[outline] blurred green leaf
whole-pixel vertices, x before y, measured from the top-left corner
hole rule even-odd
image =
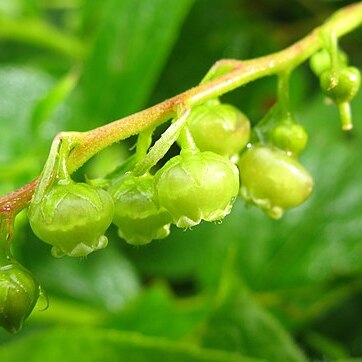
[[[243,357],[235,353],[230,353],[206,349],[202,349],[185,344],[172,342],[162,339],[146,337],[139,334],[120,332],[112,330],[89,328],[53,328],[28,336],[0,348],[0,360],[8,362],[17,362],[23,360],[31,362],[58,362],[62,360],[82,362],[111,361],[144,362],[154,361],[161,362],[255,362],[260,360]]]
[[[35,136],[39,131],[40,127],[47,121],[49,117],[54,111],[65,99],[74,89],[77,83],[79,75],[79,70],[72,69],[74,70],[67,74],[57,82],[53,88],[40,99],[39,99],[33,109],[32,116],[30,122],[33,133]]]
[[[54,82],[53,77],[40,70],[16,66],[2,66],[0,69],[0,106],[1,110],[0,117],[0,135],[1,139],[0,146],[0,164],[10,163],[11,160],[22,153],[29,153],[29,149],[31,144],[29,119],[34,105],[43,94],[48,91]]]
[[[116,119],[140,109],[147,99],[176,38],[184,17],[192,4],[192,0],[155,0],[151,1],[115,0],[85,2],[83,10],[86,16],[93,15],[90,31],[96,32],[88,59],[85,64],[82,82],[85,99],[86,114],[93,123],[86,126]]]
[[[264,310],[244,291],[241,290],[230,295],[211,315],[203,328],[202,339],[202,345],[209,348],[213,348],[230,351],[236,351],[244,355],[265,359],[270,362],[287,361],[305,361],[305,357],[292,340],[286,331],[268,312]]]
[[[207,257],[209,253],[213,253],[217,247],[213,242],[220,244],[220,248],[226,251],[229,244],[228,238],[220,240],[213,236],[219,230],[220,225],[204,223],[190,230],[185,231],[172,226],[171,235],[166,239],[153,241],[151,245],[140,248],[135,248],[125,244],[121,244],[126,254],[143,274],[147,277],[162,276],[173,281],[184,280],[190,278],[194,279],[207,262],[211,263],[209,270],[214,268],[213,259]],[[225,254],[220,252],[220,260]]]
[[[317,333],[309,333],[306,338],[310,346],[312,346],[322,354],[328,358],[334,360],[348,357],[348,351],[339,343],[324,336]]]
[[[46,304],[46,300],[40,300],[26,322],[26,328],[33,329],[37,329],[40,325],[45,324],[49,326],[102,326],[109,317],[109,313],[106,311],[98,307],[92,307],[88,304],[80,302],[77,302],[73,299],[58,298],[54,295],[46,296],[50,298],[48,307]]]
[[[73,60],[79,60],[83,58],[85,52],[84,45],[79,39],[58,29],[40,17],[14,17],[5,15],[0,13],[0,39],[4,39],[32,45],[32,46],[49,49],[54,52]]]
[[[35,177],[41,169],[44,156],[39,160],[38,152],[48,146],[50,140],[49,131],[53,137],[55,131],[64,128],[70,114],[65,111],[66,107],[61,107],[49,120],[39,137],[31,137],[31,133],[30,120],[33,108],[40,98],[49,91],[55,82],[54,77],[44,71],[30,67],[22,66],[13,66],[9,65],[0,67],[0,107],[1,111],[0,116],[0,194],[10,191]]]
[[[136,298],[126,305],[124,309],[112,317],[110,324],[111,327],[123,330],[136,331],[144,335],[162,337],[169,339],[176,340],[182,338],[187,338],[187,336],[203,319],[208,311],[209,306],[202,297],[186,298],[179,300],[172,296],[170,292],[164,285],[157,284],[146,290]]]
[[[4,0],[0,2],[0,13],[10,15],[16,15],[20,13],[21,12],[23,3],[22,0]]]
[[[43,287],[49,294],[58,295],[80,301],[86,302],[90,305],[97,306],[109,311],[118,311],[123,308],[125,304],[136,296],[140,290],[140,285],[136,270],[133,267],[124,257],[109,245],[107,249],[89,256],[84,260],[76,258],[68,258],[58,259],[52,258],[49,254],[46,258],[34,260],[31,267],[40,280]]]

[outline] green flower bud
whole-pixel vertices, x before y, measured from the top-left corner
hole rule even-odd
[[[0,326],[13,333],[19,331],[22,327],[24,321],[31,313],[39,297],[40,291],[40,286],[37,280],[32,276],[30,272],[17,263],[13,263],[0,267]]]
[[[109,191],[114,200],[115,208],[115,212],[113,222],[119,227],[119,235],[130,244],[137,245],[146,244],[155,239],[162,239],[169,235],[170,224],[172,220],[168,211],[164,208],[158,206],[153,177],[149,174],[142,176],[134,176],[130,173],[126,174],[111,187]]]
[[[275,127],[273,127],[270,133],[270,141],[273,145],[286,152],[289,156],[297,157],[305,147],[307,142],[308,136],[306,131],[304,127],[293,120],[293,119],[288,118],[278,123]]]
[[[72,183],[66,185],[58,184],[52,187],[41,202],[37,204],[31,204],[28,212],[30,224],[34,232],[40,239],[49,244],[53,245],[52,252],[53,256],[60,257],[66,255],[77,257],[85,256],[94,251],[105,247],[108,241],[104,233],[111,223],[114,212],[114,206],[112,198],[107,192],[100,188],[97,188],[84,183]]]
[[[244,200],[261,208],[271,217],[277,219],[281,217],[285,209],[297,206],[304,202],[309,196],[313,187],[313,181],[310,175],[306,169],[294,159],[287,156],[284,152],[263,146],[254,146],[243,153],[239,161],[239,165],[241,184],[241,195]]]
[[[361,81],[361,76],[360,72],[357,68],[353,67],[346,67],[337,72],[332,70],[327,70],[322,73],[320,77],[320,84],[321,88],[325,95],[333,100],[337,104],[351,101],[357,93],[359,89]]]
[[[205,104],[193,108],[188,119],[188,126],[196,145],[201,151],[210,151],[228,157],[238,154],[245,147],[249,140],[250,134],[250,122],[246,116],[234,106],[227,104]]]
[[[318,76],[319,76],[325,71],[329,69],[331,69],[332,65],[330,54],[326,49],[321,49],[321,50],[315,53],[310,59],[310,66],[313,72]],[[341,50],[339,50],[338,53],[338,64],[343,67],[347,66],[348,60],[347,54]]]
[[[199,224],[202,220],[209,221],[216,221],[222,219],[231,211],[232,205],[238,192],[239,184],[237,167],[230,161],[223,157],[212,152],[196,152],[185,150],[179,155],[168,161],[155,175],[155,183],[160,204],[164,206],[171,214],[173,218],[173,222],[179,227],[186,228]]]

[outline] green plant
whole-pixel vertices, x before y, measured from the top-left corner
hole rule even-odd
[[[200,360],[238,360],[241,355],[278,360],[303,360],[303,355],[280,326],[299,329],[318,308],[310,299],[302,302],[312,309],[303,315],[298,304],[303,292],[293,299],[290,309],[284,307],[283,287],[288,289],[288,243],[273,250],[273,244],[258,248],[257,231],[267,233],[270,224],[266,218],[261,228],[249,227],[248,220],[259,214],[252,208],[239,219],[230,211],[234,204],[238,216],[240,205],[239,191],[246,202],[260,208],[273,218],[280,218],[285,210],[302,204],[311,194],[314,183],[310,174],[301,164],[307,162],[313,176],[318,168],[308,160],[307,139],[311,142],[319,136],[305,118],[302,126],[291,103],[291,75],[298,74],[301,64],[309,59],[325,93],[338,107],[343,130],[352,129],[351,101],[358,96],[360,71],[348,65],[347,57],[336,42],[342,36],[358,27],[362,21],[362,5],[357,3],[341,10],[303,39],[282,51],[246,61],[228,59],[217,62],[197,86],[161,103],[101,127],[96,118],[110,119],[121,113],[131,113],[137,109],[132,93],[143,99],[143,84],[152,83],[145,70],[137,79],[138,91],[123,92],[122,101],[112,102],[120,83],[128,84],[131,71],[123,78],[117,78],[117,72],[127,61],[130,68],[145,69],[159,43],[152,41],[150,52],[142,57],[132,55],[139,44],[126,34],[132,28],[124,25],[122,41],[130,38],[129,57],[120,59],[119,47],[127,45],[92,39],[87,49],[81,42],[33,19],[24,21],[26,31],[21,31],[6,15],[0,24],[0,35],[41,44],[72,59],[78,65],[58,83],[46,97],[39,99],[32,113],[30,139],[40,140],[51,127],[48,119],[55,109],[80,82],[86,107],[79,112],[88,121],[65,125],[64,129],[94,129],[83,132],[59,132],[53,141],[48,159],[40,176],[33,181],[0,199],[1,290],[21,290],[14,284],[9,284],[8,265],[17,265],[34,283],[27,283],[22,297],[9,308],[8,298],[0,299],[2,305],[0,323],[10,331],[17,331],[33,309],[40,294],[39,284],[19,263],[38,265],[36,259],[22,257],[21,244],[13,241],[19,238],[13,230],[16,215],[20,213],[16,223],[24,222],[23,209],[29,205],[28,216],[33,231],[40,239],[53,246],[52,255],[89,256],[85,263],[115,257],[119,253],[90,255],[94,251],[107,246],[107,237],[111,240],[109,249],[125,248],[127,254],[155,252],[169,241],[160,241],[147,247],[129,249],[125,246],[114,246],[115,235],[113,226],[106,232],[113,218],[120,237],[136,246],[169,236],[185,240],[186,246],[163,256],[161,252],[151,269],[159,267],[176,282],[189,263],[188,275],[197,274],[196,288],[204,288],[213,298],[201,300],[202,307],[184,311],[186,317],[179,320],[178,336],[172,336],[172,328],[166,332],[167,338],[178,339],[193,329],[197,344],[202,347]],[[162,288],[146,293],[134,307],[134,321],[131,309],[127,316],[116,310],[114,317],[93,311],[86,316],[88,323],[107,328],[125,326],[147,335],[149,326],[147,321],[164,302],[176,316],[168,296]],[[277,78],[277,101],[268,111],[256,106],[258,112],[233,106],[232,99],[221,102],[220,97],[255,80],[273,75]],[[126,5],[142,9],[144,5],[110,0],[118,12],[107,7],[96,16],[92,4],[87,4],[82,25],[85,35],[96,18],[110,17],[99,29],[109,36],[118,20],[114,14],[127,13]],[[153,345],[152,358],[168,348],[167,358],[198,360],[196,352],[180,349],[179,345],[163,344],[147,338],[140,342],[143,357],[147,355],[147,345]],[[102,280],[99,297],[107,308],[122,294],[116,292],[122,283],[115,283],[106,291],[105,266],[113,263],[104,261],[95,280]],[[92,338],[136,350],[127,336],[115,335],[105,337],[95,331],[88,336],[80,331],[87,341]],[[307,272],[297,266],[289,273],[294,283],[303,278],[324,269],[310,266]],[[109,146],[137,135],[136,150],[131,156],[126,148]],[[249,317],[259,326],[254,339],[242,329]],[[269,280],[271,289],[279,274],[281,292],[268,296]],[[238,240],[243,233],[250,233],[250,241],[243,240],[243,246],[228,244],[228,240]],[[202,221],[213,222],[207,226],[203,223],[192,232],[178,234],[176,227],[190,229]],[[171,20],[172,15],[161,18],[157,34],[161,34]],[[286,235],[294,235],[291,227],[273,235],[282,243]],[[185,12],[190,2],[185,0],[176,5],[172,12]],[[39,140],[29,158],[43,154],[44,147]],[[9,171],[18,174],[30,161],[13,165]],[[108,60],[109,72],[104,78],[100,55]],[[141,271],[150,268],[149,258],[137,263]],[[100,89],[107,91],[107,82],[112,83],[112,92],[100,96]],[[244,230],[233,231],[230,225],[244,223]],[[266,250],[279,261],[272,264],[265,256]],[[339,149],[334,154],[332,141],[327,148],[333,155],[345,154]],[[91,174],[96,169],[88,161],[97,161],[101,172]],[[41,261],[51,277],[51,262]],[[162,8],[163,0],[158,0],[149,8]],[[294,217],[292,212],[283,225],[288,228]],[[253,242],[256,246],[253,252],[242,254]],[[158,27],[142,28],[132,27],[146,33]],[[178,254],[182,262],[179,266],[171,257]],[[136,315],[145,321],[137,328]],[[80,314],[71,323],[82,324]],[[159,137],[160,125],[169,121]],[[59,284],[72,279],[59,277]],[[317,188],[316,198],[324,196]],[[249,283],[253,285],[253,296],[249,291]],[[224,226],[214,226],[225,219]],[[34,236],[29,232],[29,246]],[[263,276],[255,277],[258,268]],[[342,294],[337,285],[333,291]],[[229,331],[238,336],[234,341]],[[339,182],[339,190],[343,190],[344,184]],[[321,210],[320,217],[329,214]],[[145,308],[141,305],[149,297]],[[275,316],[268,320],[270,311]],[[272,335],[270,347],[268,333]],[[251,124],[245,114],[250,114]],[[347,169],[349,164],[340,162]]]

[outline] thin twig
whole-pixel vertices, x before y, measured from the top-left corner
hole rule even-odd
[[[75,171],[98,152],[114,143],[139,133],[150,127],[154,127],[177,115],[177,110],[183,107],[191,107],[226,93],[259,78],[276,74],[287,68],[293,68],[306,60],[316,51],[323,46],[321,31],[332,30],[340,37],[358,27],[362,21],[362,1],[341,9],[331,16],[324,25],[315,29],[308,35],[284,50],[262,57],[246,61],[230,60],[222,60],[216,63],[211,69],[211,73],[215,72],[215,68],[222,62],[227,65],[227,71],[221,75],[154,106],[142,111],[82,134],[82,142],[72,151],[67,163],[70,174]],[[30,183],[11,193],[0,198],[0,213],[9,213],[16,214],[29,203],[37,184],[38,178]]]

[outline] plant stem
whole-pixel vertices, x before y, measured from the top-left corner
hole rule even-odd
[[[53,140],[48,158],[43,169],[39,182],[34,194],[33,201],[35,203],[40,203],[48,190],[49,185],[55,180],[64,184],[71,182],[70,176],[67,167],[67,158],[74,145],[79,143],[81,140],[82,133],[76,132],[64,132],[58,134]]]
[[[11,254],[10,247],[10,240],[12,239],[14,223],[13,216],[9,215],[0,214],[0,267],[4,265],[3,264],[7,262]]]
[[[339,115],[340,113],[340,118],[342,125],[342,130],[345,131],[350,131],[353,127],[351,109],[351,107],[349,102],[344,102],[339,104],[338,103]]]
[[[186,123],[189,113],[189,109],[185,109],[178,119],[176,119],[172,125],[168,128],[156,142],[142,161],[137,164],[134,168],[133,173],[134,175],[139,176],[143,175],[149,171],[159,160],[163,158],[169,149],[172,144],[177,140],[182,130]]]
[[[362,1],[340,10],[328,21],[301,40],[282,51],[266,56],[241,62],[236,60],[224,60],[232,64],[228,72],[208,82],[204,83],[150,108],[85,133],[85,143],[74,152],[68,163],[70,172],[76,170],[91,157],[104,148],[116,142],[138,133],[151,126],[155,126],[175,116],[177,109],[185,105],[191,107],[224,94],[256,79],[279,73],[285,69],[294,67],[307,59],[323,45],[319,32],[329,28],[333,28],[337,36],[342,36],[362,23]]]
[[[290,94],[289,90],[290,76],[291,71],[288,68],[288,70],[281,72],[278,76],[278,102],[280,106],[281,111],[284,116],[291,112],[290,98],[289,94]]]
[[[331,63],[332,71],[334,72],[338,72],[340,69],[339,59],[338,52],[338,40],[334,32],[332,30],[329,35],[329,51],[331,59]]]
[[[57,167],[56,167],[59,162],[59,151],[61,142],[61,138],[58,134],[54,139],[52,143],[48,158],[43,169],[38,185],[34,193],[33,199],[34,203],[40,203],[44,196],[47,190],[49,184],[56,176],[57,171]]]
[[[308,35],[284,50],[262,57],[246,61],[230,60],[222,60],[215,64],[205,78],[211,79],[174,97],[147,109],[82,134],[80,144],[74,148],[68,159],[67,166],[69,173],[74,172],[93,156],[103,149],[114,143],[139,133],[151,127],[155,127],[167,120],[178,116],[178,110],[194,106],[220,96],[247,83],[260,78],[280,73],[284,70],[292,68],[307,60],[311,55],[324,45],[322,39],[321,32],[328,31],[333,31],[336,36],[340,37],[351,31],[360,25],[362,21],[362,1],[341,9],[329,18],[322,26],[315,29]],[[37,180],[14,192],[0,199],[0,213],[10,212],[15,213],[25,207],[30,200],[36,186]]]
[[[179,143],[181,147],[181,150],[186,150],[194,152],[199,152],[199,150],[196,145],[188,126],[185,126],[181,132],[180,136],[178,140]]]

